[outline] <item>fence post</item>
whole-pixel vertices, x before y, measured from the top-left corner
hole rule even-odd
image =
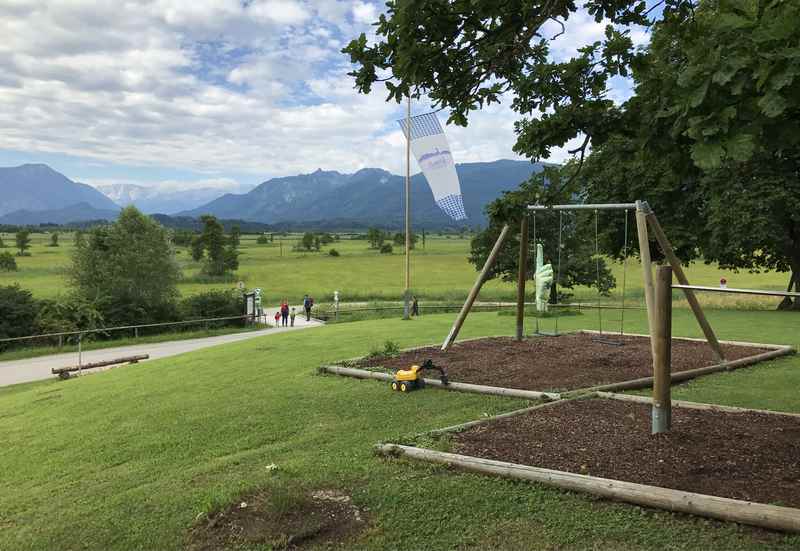
[[[81,376],[82,374],[82,333],[79,333],[78,336],[78,375]]]
[[[671,329],[672,307],[672,268],[668,266],[659,266],[656,272],[656,283],[654,296],[653,359],[654,380],[653,393],[652,424],[652,434],[667,433],[671,427]]]

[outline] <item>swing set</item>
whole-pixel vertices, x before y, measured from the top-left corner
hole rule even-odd
[[[558,211],[559,215],[557,267],[556,276],[553,282],[556,299],[555,310],[562,306],[558,301],[558,288],[561,278],[562,250],[562,236],[564,228],[564,212],[585,211],[594,211],[596,282],[599,298],[602,294],[600,271],[599,228],[600,211],[622,211],[624,218],[623,271],[622,278],[621,311],[619,331],[613,335],[624,336],[624,319],[629,249],[628,226],[630,212],[634,210],[642,271],[649,332],[651,345],[655,344],[654,336],[655,320],[655,292],[653,270],[650,253],[649,230],[651,230],[679,284],[676,288],[681,288],[717,362],[724,362],[725,358],[721,346],[700,305],[678,259],[655,214],[645,200],[634,203],[623,203],[543,205],[528,205],[521,219],[516,318],[516,340],[522,340],[524,336],[524,315],[528,257],[528,234],[529,220],[533,221],[533,239],[536,244],[536,213],[542,211]],[[442,352],[447,351],[455,340],[494,264],[510,231],[510,226],[505,223],[485,263],[441,348]],[[603,333],[603,308],[617,308],[597,304],[600,339],[613,333]],[[556,312],[554,333],[547,333],[540,331],[537,317],[535,335],[558,336],[558,313]],[[604,339],[600,342],[617,345],[623,344],[621,340]]]
[[[537,225],[536,212],[544,210],[558,210],[558,232],[557,265],[556,277],[553,282],[553,293],[556,302],[550,306],[555,307],[554,332],[545,332],[540,329],[538,316],[536,318],[534,335],[551,336],[559,336],[558,324],[560,308],[569,305],[562,305],[559,301],[558,287],[561,280],[562,253],[563,249],[562,240],[564,225],[563,218],[564,212],[586,210],[585,208],[574,208],[569,210],[562,208],[552,208],[535,205],[528,207],[532,223],[533,235],[533,250],[537,252]],[[603,295],[601,279],[599,237],[599,216],[600,210],[611,210],[601,208],[601,205],[593,205],[594,219],[594,249],[597,294],[598,302],[595,306],[598,318],[598,330],[600,337],[593,340],[607,344],[620,346],[624,344],[624,340],[614,340],[604,339],[603,316],[603,308],[616,308],[615,306],[607,307],[599,303]],[[624,334],[624,320],[628,257],[628,221],[631,208],[623,208],[623,246],[622,251],[623,263],[621,297],[619,308],[621,312],[619,323],[619,337]],[[537,265],[537,260],[535,256],[533,264]]]

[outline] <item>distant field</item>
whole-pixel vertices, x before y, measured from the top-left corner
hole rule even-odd
[[[394,254],[384,255],[370,249],[364,240],[342,240],[313,253],[303,253],[291,251],[300,236],[292,236],[264,245],[257,245],[255,235],[244,235],[241,242],[240,269],[234,277],[222,282],[207,282],[200,273],[202,264],[192,261],[187,248],[178,248],[178,258],[184,272],[184,281],[178,286],[182,294],[189,295],[212,289],[231,288],[241,279],[248,288],[262,287],[268,305],[285,297],[295,303],[307,292],[319,303],[331,301],[334,290],[339,290],[343,302],[400,300],[403,284],[403,248],[397,247]],[[458,301],[464,299],[477,274],[468,261],[469,239],[437,235],[428,237],[425,248],[414,249],[412,260],[412,279],[414,291],[421,301]],[[15,273],[0,273],[0,285],[18,283],[40,297],[52,297],[66,290],[65,269],[74,246],[72,234],[61,234],[59,248],[48,247],[49,234],[32,234],[33,244],[30,257],[17,258],[19,271]],[[758,274],[734,273],[696,262],[686,271],[693,284],[717,285],[721,277],[726,277],[731,287],[785,289],[787,274],[771,273]],[[709,306],[742,307],[775,307],[777,300],[727,295],[705,295],[702,300]],[[641,275],[637,259],[631,258],[628,263],[626,300],[632,305],[643,302]],[[490,280],[481,292],[481,300],[514,300],[515,284]],[[621,263],[613,266],[618,285],[608,302],[620,302],[623,269]],[[575,300],[597,301],[596,291],[589,288],[575,289]],[[13,251],[14,235],[2,234],[9,251]],[[327,253],[334,247],[341,255],[334,258]]]

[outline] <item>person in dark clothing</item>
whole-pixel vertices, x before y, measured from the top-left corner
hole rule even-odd
[[[416,296],[412,296],[412,308],[411,315],[414,316],[418,316],[419,314],[419,308],[418,301]]]
[[[288,326],[289,310],[288,300],[285,298],[281,305],[281,310],[282,326]]]
[[[304,298],[303,305],[306,315],[307,322],[311,320],[311,310],[313,306],[313,298],[309,297],[309,295],[305,295]]]

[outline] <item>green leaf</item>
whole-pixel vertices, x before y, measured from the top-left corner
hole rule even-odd
[[[696,166],[702,169],[708,170],[721,166],[721,161],[725,154],[725,151],[722,145],[718,143],[698,142],[691,146],[691,156]]]
[[[762,112],[768,117],[773,118],[782,114],[787,109],[787,101],[778,93],[774,91],[770,91],[761,98],[757,102]]]
[[[737,161],[746,161],[751,158],[755,150],[755,139],[753,135],[749,134],[738,134],[728,139],[725,143],[725,147],[728,157],[732,158]]]
[[[709,81],[705,81],[696,88],[690,93],[689,100],[691,107],[696,107],[703,103],[707,93],[709,85]]]

